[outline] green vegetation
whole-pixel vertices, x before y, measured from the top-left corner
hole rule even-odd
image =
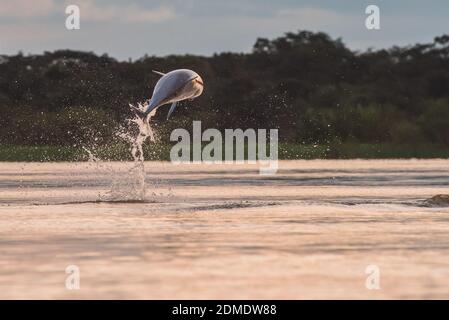
[[[187,55],[161,57],[147,56],[135,61],[118,61],[105,55],[97,56],[92,53],[64,50],[35,55],[0,56],[0,146],[0,160],[71,160],[85,158],[84,145],[109,159],[126,159],[127,147],[115,135],[130,115],[128,104],[142,102],[150,97],[158,78],[151,70],[169,71],[178,68],[189,68],[198,72],[205,81],[205,92],[196,100],[183,102],[170,121],[165,121],[167,108],[160,108],[154,120],[161,141],[146,151],[149,159],[167,159],[169,133],[175,128],[184,128],[190,131],[193,120],[202,120],[202,129],[249,128],[279,129],[279,138],[281,142],[280,158],[418,157],[447,157],[449,145],[449,35],[437,37],[430,43],[375,51],[355,52],[348,49],[340,39],[331,39],[327,34],[299,31],[271,40],[262,38],[257,40],[251,54],[223,53],[208,57]]]
[[[279,159],[293,160],[294,159],[348,159],[353,158],[372,159],[379,158],[383,159],[394,158],[449,158],[449,147],[440,145],[418,144],[357,144],[353,143],[329,145],[309,145],[286,143],[279,144]],[[35,161],[39,162],[50,161],[86,161],[90,158],[88,152],[81,148],[50,146],[0,146],[0,161]],[[122,144],[103,146],[95,150],[95,156],[100,159],[115,161],[131,161],[130,151],[126,145]],[[146,160],[170,161],[170,145],[162,144],[147,145],[144,150]]]
[[[70,161],[81,160],[79,156],[79,150],[68,147],[48,146],[0,146],[0,161],[28,161],[26,162],[34,161],[38,162],[47,161]]]

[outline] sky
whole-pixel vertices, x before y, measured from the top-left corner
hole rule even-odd
[[[25,54],[64,49],[92,51],[98,54],[107,54],[120,60],[136,59],[145,55],[192,54],[208,56],[219,52],[249,52],[258,37],[273,38],[299,30],[323,31],[335,38],[340,37],[349,48],[356,50],[375,49],[426,42],[431,42],[436,35],[449,34],[449,0],[333,0],[218,0],[122,0],[0,0],[0,54],[15,54],[20,50]],[[377,5],[380,10],[380,30],[368,30],[365,26],[365,8],[369,5]],[[67,16],[64,9],[71,4],[80,7],[80,30],[67,30],[65,23]]]

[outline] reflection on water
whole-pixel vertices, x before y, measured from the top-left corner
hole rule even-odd
[[[449,291],[449,207],[424,207],[425,200],[435,195],[448,193],[449,161],[443,160],[349,161],[282,161],[277,176],[261,176],[256,165],[175,165],[159,162],[146,162],[144,178],[149,187],[143,199],[106,199],[98,196],[108,192],[115,179],[122,174],[123,180],[134,163],[107,163],[107,168],[99,169],[95,163],[0,163],[0,298],[292,298],[448,298]],[[81,291],[69,291],[64,288],[65,269],[68,264],[77,264],[81,271]],[[364,268],[370,264],[377,264],[381,271],[381,290],[366,290]]]
[[[402,203],[407,204],[426,199],[439,193],[449,193],[449,161],[442,160],[378,161],[349,160],[345,161],[284,161],[277,174],[273,176],[260,175],[257,167],[253,165],[174,165],[162,162],[146,162],[146,168],[143,161],[125,162],[107,162],[99,160],[92,155],[92,161],[76,163],[36,163],[22,164],[6,163],[0,164],[0,188],[12,197],[2,197],[1,201],[10,205],[17,203],[53,203],[52,199],[57,198],[67,203],[86,202],[154,201],[157,196],[170,195],[172,187],[180,191],[198,188],[209,190],[221,190],[217,192],[195,192],[194,196],[210,200],[231,199],[242,190],[242,199],[267,200],[265,192],[270,190],[269,198],[276,199],[293,200],[330,201],[351,204]],[[145,193],[145,185],[151,186],[147,196]],[[263,192],[263,199],[257,195]]]

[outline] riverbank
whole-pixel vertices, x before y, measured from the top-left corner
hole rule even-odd
[[[369,159],[420,158],[424,159],[435,158],[449,158],[449,147],[435,144],[371,144],[347,143],[328,145],[320,145],[281,143],[279,146],[279,159],[284,160],[307,159]],[[0,161],[17,162],[80,161],[88,160],[90,155],[84,148],[80,148],[57,146],[6,146],[0,146]],[[124,160],[132,160],[130,157],[129,146],[122,144],[117,144],[92,148],[91,151],[94,156],[100,159],[117,161]],[[170,152],[171,146],[166,144],[147,144],[144,148],[145,160],[166,161],[170,160]]]

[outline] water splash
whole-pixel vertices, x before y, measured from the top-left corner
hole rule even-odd
[[[135,114],[133,119],[126,119],[127,127],[121,127],[119,131],[117,132],[117,136],[131,144],[131,151],[134,161],[144,162],[143,144],[149,137],[151,142],[155,142],[155,134],[153,129],[150,124],[151,118],[155,115],[156,109],[153,109],[146,117]],[[142,112],[147,108],[148,104],[146,103],[144,104],[138,103],[137,107],[131,104],[129,105],[132,110],[139,110],[137,111]],[[133,125],[138,131],[136,132],[132,129]]]
[[[110,174],[112,179],[110,190],[105,193],[99,195],[99,201],[145,201],[146,193],[144,156],[143,145],[148,139],[153,143],[156,138],[155,131],[150,124],[150,121],[157,111],[155,109],[146,116],[140,116],[147,107],[147,103],[138,103],[136,106],[129,104],[130,109],[138,112],[134,113],[134,117],[126,120],[124,124],[117,129],[116,136],[121,140],[126,142],[130,146],[129,150],[131,154],[133,161],[126,169],[119,172],[114,166],[105,164],[102,160],[96,157],[93,152],[83,147],[88,154],[90,163],[95,163],[98,168],[106,171]]]
[[[88,162],[93,162],[95,163],[101,161],[101,160],[94,155],[93,152],[86,147],[84,146],[82,146],[82,148],[88,155]]]
[[[146,116],[140,116],[139,113],[143,113],[143,111],[147,109],[148,105],[147,103],[142,104],[138,103],[137,107],[131,104],[129,106],[131,110],[136,110],[140,112],[134,114],[134,118],[126,120],[126,126],[120,128],[118,132],[116,133],[119,138],[130,144],[130,151],[134,161],[134,165],[130,168],[128,173],[134,183],[130,184],[132,190],[126,195],[127,199],[131,195],[134,199],[131,200],[139,200],[144,201],[146,193],[145,182],[145,173],[143,145],[148,138],[151,142],[155,142],[155,133],[149,122],[156,113],[156,108]],[[119,196],[123,197],[123,192],[121,191]]]

